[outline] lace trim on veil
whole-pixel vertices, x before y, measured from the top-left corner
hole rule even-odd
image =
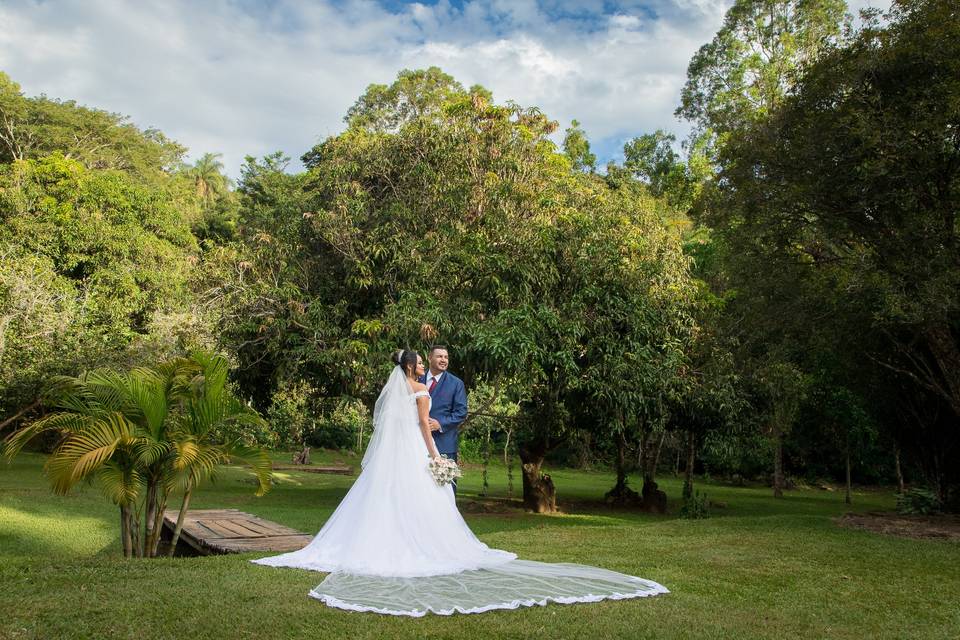
[[[516,560],[499,567],[469,571],[449,575],[412,578],[392,578],[333,573],[308,594],[329,606],[349,611],[370,612],[386,615],[420,617],[430,613],[441,615],[480,613],[494,610],[546,605],[551,602],[561,604],[585,603],[646,597],[669,593],[668,589],[655,582],[596,567],[565,563],[550,563]]]

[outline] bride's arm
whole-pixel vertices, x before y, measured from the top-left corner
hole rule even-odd
[[[430,400],[428,396],[421,396],[416,398],[420,429],[429,453],[432,458],[439,457],[429,424],[429,408]]]

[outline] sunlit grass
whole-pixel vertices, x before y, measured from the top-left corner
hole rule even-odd
[[[960,543],[908,540],[837,527],[831,519],[848,510],[839,494],[814,489],[793,491],[775,501],[766,487],[736,487],[700,483],[711,499],[728,504],[704,521],[680,520],[675,514],[681,481],[665,477],[660,483],[671,498],[672,514],[656,516],[605,507],[601,496],[613,483],[612,473],[553,470],[563,514],[542,517],[503,507],[507,477],[502,466],[491,469],[490,513],[475,513],[480,471],[471,467],[460,485],[459,501],[473,530],[489,545],[514,551],[526,559],[589,563],[663,582],[673,593],[663,597],[586,605],[538,607],[526,610],[414,620],[344,612],[328,608],[306,596],[323,574],[255,566],[246,561],[256,555],[126,561],[120,557],[117,513],[95,487],[85,487],[69,497],[52,496],[42,472],[43,457],[28,454],[0,468],[0,576],[4,593],[0,601],[0,638],[419,638],[423,637],[698,638],[957,638],[960,627]],[[232,467],[194,497],[194,508],[238,508],[310,533],[316,531],[341,499],[354,478],[284,470],[270,494],[257,499],[248,473]],[[889,491],[857,491],[854,510],[888,509],[895,503]],[[357,467],[358,458],[320,451],[313,458],[321,465],[339,460]]]

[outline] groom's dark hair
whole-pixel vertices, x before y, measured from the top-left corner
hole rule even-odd
[[[447,351],[449,351],[447,347],[444,345],[435,345],[431,346],[428,353],[431,354],[436,350],[441,349]]]

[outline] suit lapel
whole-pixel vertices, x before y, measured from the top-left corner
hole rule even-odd
[[[438,381],[435,388],[431,394],[432,397],[437,397],[445,384],[448,377],[448,374],[445,372],[443,372]]]

